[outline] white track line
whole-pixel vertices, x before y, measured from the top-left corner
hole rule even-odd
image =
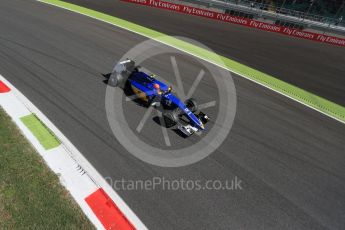
[[[76,11],[65,7],[56,5],[52,3],[45,2],[41,0],[36,1],[40,2],[70,11],[79,14],[86,16],[105,23],[110,24],[119,28],[129,31],[147,38],[149,38],[163,44],[174,48],[190,55],[215,65],[221,68],[229,71],[235,74],[255,83],[273,91],[292,100],[301,104],[322,114],[326,115],[326,116],[335,120],[345,125],[345,121],[339,119],[318,109],[307,104],[292,97],[266,85],[259,82],[253,79],[249,78],[242,74],[232,70],[220,65],[219,64],[189,52],[182,49],[173,45],[166,43],[152,37],[148,36],[144,34],[127,28],[98,18],[93,16]]]
[[[69,155],[73,159],[78,163],[87,174],[93,183],[104,190],[109,197],[110,197],[132,225],[137,229],[141,229],[145,230],[147,228],[137,216],[107,182],[103,177],[81,153],[72,143],[37,107],[18,90],[8,81],[2,76],[0,74],[0,80],[4,82],[7,86],[11,88],[11,93],[13,93],[18,100],[24,105],[29,112],[26,113],[29,114],[34,113],[53,133],[60,140],[61,144],[58,148],[63,148]],[[96,221],[92,211],[85,203],[80,206],[83,208],[83,211],[87,210],[87,216],[93,221],[98,229],[103,229],[103,226],[99,223],[98,218]],[[25,134],[27,133],[33,143],[37,143],[36,149],[43,149],[31,132],[20,122],[16,122],[21,129],[24,130]],[[85,200],[85,196],[81,197],[78,197],[78,201],[81,199]],[[13,100],[7,101],[6,103],[13,104]],[[65,177],[68,182],[71,178]],[[77,181],[74,182],[69,184],[77,183]]]

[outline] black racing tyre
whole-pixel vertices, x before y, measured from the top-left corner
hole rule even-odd
[[[170,111],[163,114],[164,119],[166,128],[170,128],[174,126],[178,123],[179,119],[179,111],[175,109],[175,110]]]
[[[118,86],[122,83],[123,79],[122,75],[118,74],[112,74],[109,79],[108,81],[108,85],[113,87],[117,87]]]
[[[198,105],[195,99],[191,98],[187,100],[186,100],[185,104],[190,111],[191,109],[191,112],[195,113],[198,109]]]

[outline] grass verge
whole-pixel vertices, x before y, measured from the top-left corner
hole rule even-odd
[[[63,187],[59,182],[58,178],[45,164],[43,160],[21,133],[16,126],[0,107],[0,229],[95,229],[67,191]]]

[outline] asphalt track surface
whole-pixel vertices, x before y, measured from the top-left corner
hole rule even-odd
[[[130,155],[113,136],[106,118],[104,102],[106,86],[102,74],[109,72],[114,62],[135,45],[146,39],[132,33],[92,19],[34,1],[4,0],[0,3],[0,73],[4,76],[29,98],[76,146],[102,175],[113,179],[140,180],[162,177],[167,179],[230,180],[236,176],[242,180],[242,190],[230,191],[180,191],[165,191],[161,190],[147,191],[118,191],[126,202],[150,229],[345,229],[345,166],[344,147],[345,127],[340,123],[262,87],[239,77],[234,76],[238,99],[236,118],[231,132],[224,143],[210,156],[196,164],[179,168],[163,168],[147,164]],[[148,63],[147,67],[157,70],[162,76],[171,76],[171,65],[162,58]],[[130,105],[136,110],[130,111],[141,119],[139,106]],[[157,135],[147,129],[142,138]],[[195,67],[192,61],[186,62],[187,69]],[[189,82],[192,75],[186,74],[184,81]],[[170,135],[175,140],[181,137]]]
[[[199,41],[211,48],[219,54],[227,57],[280,79],[341,105],[345,106],[345,48],[341,47],[304,40],[282,35],[236,25],[169,11],[127,3],[116,0],[66,0],[73,3],[118,17],[161,32],[171,35],[185,36]]]

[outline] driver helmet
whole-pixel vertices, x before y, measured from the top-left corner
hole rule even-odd
[[[161,89],[160,88],[160,85],[156,83],[152,85],[154,86],[153,87],[157,90]]]

